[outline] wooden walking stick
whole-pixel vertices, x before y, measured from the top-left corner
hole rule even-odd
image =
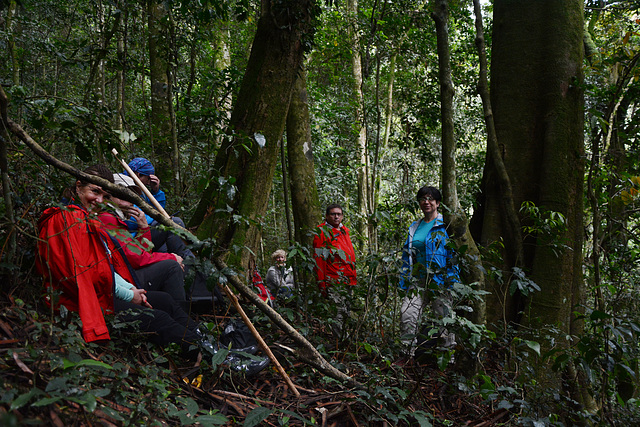
[[[221,289],[222,288],[229,298],[242,318],[244,322],[250,330],[262,349],[267,355],[274,365],[279,374],[282,376],[290,390],[299,398],[300,394],[288,375],[273,354],[270,349],[240,305],[237,297],[228,286],[220,284]]]
[[[119,155],[118,151],[114,148],[112,149],[112,153],[116,159],[120,162],[129,175],[134,181],[138,187],[140,187],[143,192],[158,211],[164,216],[168,219],[172,219],[170,217],[164,209],[147,188],[140,180],[136,174],[131,169],[126,162],[118,157]]]

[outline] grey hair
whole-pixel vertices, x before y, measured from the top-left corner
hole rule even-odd
[[[284,256],[286,259],[287,253],[283,249],[279,249],[275,251],[271,254],[272,261],[276,262],[275,261],[278,256]]]

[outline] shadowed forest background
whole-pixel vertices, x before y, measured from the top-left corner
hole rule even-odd
[[[640,163],[637,135],[640,116],[635,100],[640,89],[640,4],[633,1],[580,0],[494,1],[265,0],[135,1],[0,0],[0,169],[2,176],[0,239],[0,363],[1,367],[0,424],[108,425],[155,424],[247,425],[633,425],[639,422],[638,305],[640,221]],[[83,342],[77,316],[54,313],[43,303],[42,281],[34,267],[38,218],[45,209],[60,202],[63,191],[85,167],[100,162],[121,173],[114,147],[125,161],[144,156],[152,161],[168,198],[167,212],[185,219],[201,266],[211,273],[210,286],[230,282],[243,297],[243,305],[269,344],[279,345],[279,358],[304,396],[296,399],[274,370],[249,381],[203,361],[200,368],[185,369],[175,348],[160,349],[128,335],[103,346]],[[464,282],[452,289],[457,314],[442,320],[459,337],[456,350],[426,349],[422,364],[405,368],[393,364],[401,355],[399,324],[401,251],[410,223],[422,216],[414,195],[425,184],[442,189],[442,209]],[[328,203],[341,203],[356,249],[358,277],[346,342],[332,342],[330,329],[337,310],[319,294],[314,280],[311,241]],[[294,299],[276,308],[286,326],[245,295],[254,265],[264,276],[275,249],[285,249],[297,280]],[[217,331],[232,312],[209,312],[197,316]],[[313,359],[287,327],[293,327],[326,361]],[[336,371],[322,369],[327,361]]]

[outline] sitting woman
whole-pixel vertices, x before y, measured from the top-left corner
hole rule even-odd
[[[265,283],[270,292],[278,298],[285,299],[293,297],[294,281],[292,267],[286,268],[286,252],[281,249],[277,249],[271,256],[273,264],[268,270],[266,276]]]
[[[148,243],[150,239],[149,228],[145,214],[130,202],[111,196],[110,203],[114,208],[99,211],[98,217],[103,224],[106,231],[119,242],[127,259],[135,271],[138,281],[143,289],[150,291],[163,291],[169,293],[183,308],[187,307],[184,285],[183,258],[179,255],[174,253],[152,252]],[[140,190],[129,176],[122,174],[112,174],[114,183],[131,189],[139,194]],[[128,230],[127,225],[124,220],[130,217],[135,218],[138,222],[140,231],[134,238]]]
[[[79,180],[69,190],[70,205],[63,207],[53,207],[46,210],[38,221],[39,238],[37,267],[44,278],[48,302],[56,307],[63,305],[69,310],[78,312],[81,320],[83,337],[88,342],[110,340],[109,332],[103,313],[115,313],[125,322],[136,322],[141,331],[148,333],[149,340],[159,345],[178,343],[186,357],[194,358],[201,349],[210,355],[217,353],[217,346],[208,341],[189,317],[168,293],[156,291],[146,291],[136,286],[137,278],[126,259],[117,240],[111,238],[103,228],[96,215],[110,197],[100,186]],[[234,371],[245,371],[248,375],[256,373],[268,365],[268,358],[248,363],[232,355],[226,361]],[[113,183],[113,175],[104,165],[95,165],[84,171]]]

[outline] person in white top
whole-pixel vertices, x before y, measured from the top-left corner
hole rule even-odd
[[[265,284],[271,293],[273,295],[278,299],[288,299],[293,296],[294,282],[292,267],[287,268],[286,261],[287,253],[281,249],[277,249],[271,256],[273,265],[268,269],[265,280]]]

